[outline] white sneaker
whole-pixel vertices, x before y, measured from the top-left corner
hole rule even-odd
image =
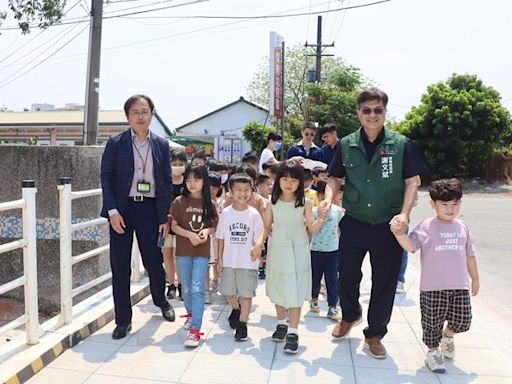
[[[455,354],[454,338],[452,337],[447,337],[443,332],[443,336],[442,336],[440,345],[442,353],[445,358],[452,359],[454,358]]]
[[[443,356],[439,350],[434,350],[436,351],[428,351],[426,356],[425,363],[426,365],[432,372],[437,373],[445,373],[446,369],[444,363]]]
[[[197,329],[190,329],[188,333],[187,337],[184,342],[184,346],[189,347],[196,347],[200,344],[201,337],[203,334]]]
[[[396,291],[394,291],[398,294],[400,294],[405,293],[404,282],[398,281],[397,284]]]

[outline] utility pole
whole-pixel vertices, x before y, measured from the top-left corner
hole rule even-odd
[[[282,67],[281,72],[282,74],[281,79],[282,83],[281,85],[282,89],[281,96],[281,137],[284,142],[285,119],[285,54],[285,43],[286,42],[282,41]],[[283,145],[281,145],[280,152],[280,159],[283,160],[284,158],[284,149]]]
[[[322,48],[327,47],[334,47],[334,43],[330,44],[322,44],[322,16],[318,16],[317,27],[317,44],[308,44],[306,41],[305,47],[312,47],[316,49],[316,53],[308,56],[315,56],[316,60],[315,83],[320,85],[321,79],[321,63],[322,57],[331,56],[335,56],[331,54],[322,54]],[[316,106],[320,105],[320,96],[319,93],[316,97]],[[318,116],[316,116],[316,120],[318,121]]]
[[[103,8],[103,0],[92,0],[91,13],[91,23],[89,41],[88,64],[86,83],[86,95],[84,117],[83,140],[83,145],[96,145],[98,132],[99,89],[100,69],[101,47],[102,20]]]

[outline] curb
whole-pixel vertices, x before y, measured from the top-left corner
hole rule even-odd
[[[74,332],[64,337],[58,342],[33,361],[3,383],[4,384],[20,384],[25,382],[31,378],[37,373],[52,362],[66,350],[73,347],[101,328],[114,319],[114,309],[112,308],[96,319]],[[131,298],[132,306],[150,294],[150,290],[148,285],[132,295]]]

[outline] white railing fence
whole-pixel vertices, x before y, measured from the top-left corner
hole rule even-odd
[[[60,324],[69,324],[72,320],[72,308],[73,298],[79,294],[112,278],[111,272],[102,275],[80,286],[73,288],[73,282],[72,269],[73,265],[98,255],[109,250],[109,245],[100,246],[94,249],[75,256],[72,255],[72,238],[73,232],[86,228],[100,225],[109,222],[103,217],[72,224],[72,201],[78,199],[88,197],[101,195],[102,191],[101,188],[81,191],[72,191],[71,179],[68,177],[60,177],[59,194],[60,226],[60,268],[61,290],[61,313]],[[132,281],[139,281],[142,276],[140,258],[135,237],[132,253]]]
[[[38,306],[37,261],[37,252],[36,245],[37,241],[36,224],[36,195],[37,191],[34,181],[25,179],[22,183],[22,199],[3,203],[0,203],[0,211],[18,209],[22,209],[23,235],[21,239],[0,245],[0,254],[21,248],[23,249],[23,276],[4,284],[0,286],[0,295],[4,293],[19,287],[24,286],[25,313],[16,319],[6,324],[0,328],[0,334],[7,332],[25,324],[26,332],[27,344],[38,344],[40,333]]]

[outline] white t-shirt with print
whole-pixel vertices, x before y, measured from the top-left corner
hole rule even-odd
[[[248,208],[242,211],[235,210],[232,205],[225,208],[220,216],[216,232],[216,238],[224,240],[223,263],[223,267],[251,269],[258,269],[259,265],[259,260],[253,261],[251,259],[250,252],[252,247],[261,235],[263,228],[263,222],[260,214],[255,208],[248,206]]]

